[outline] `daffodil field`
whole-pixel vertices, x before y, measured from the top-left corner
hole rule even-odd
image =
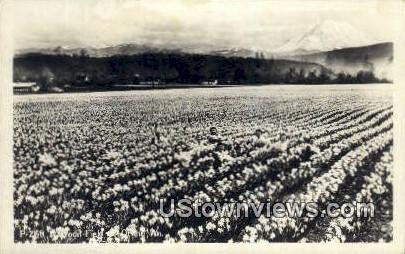
[[[184,89],[70,94],[23,95],[14,97],[14,237],[16,242],[73,243],[80,242],[336,242],[386,242],[392,240],[392,218],[393,110],[391,85],[343,85],[339,86],[270,86]],[[181,198],[203,201],[260,203],[268,200],[277,201],[298,200],[302,202],[316,202],[322,210],[328,202],[373,202],[376,207],[375,216],[371,218],[318,217],[280,218],[262,216],[258,217],[217,216],[196,218],[165,217],[158,213],[160,201]],[[214,127],[218,133],[214,135],[209,130]]]

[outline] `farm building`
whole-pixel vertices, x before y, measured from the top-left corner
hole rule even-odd
[[[215,81],[205,81],[201,82],[201,85],[207,85],[211,86],[218,85],[218,80],[213,80]]]
[[[40,87],[34,82],[18,82],[13,84],[13,92],[16,93],[34,93],[39,91]]]

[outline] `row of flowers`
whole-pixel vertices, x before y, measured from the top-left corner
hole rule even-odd
[[[389,150],[383,153],[378,162],[373,166],[372,170],[366,167],[366,174],[355,183],[361,188],[353,188],[347,191],[355,198],[352,199],[358,203],[373,204],[373,211],[368,210],[368,215],[374,216],[360,217],[351,216],[349,217],[340,216],[336,218],[326,218],[324,222],[319,224],[315,234],[311,233],[301,239],[302,242],[324,241],[343,242],[360,240],[365,241],[383,241],[387,242],[392,240],[392,165],[393,157],[392,152],[393,146],[390,146]],[[377,233],[365,235],[363,232],[369,232],[373,230]],[[324,232],[323,234],[317,234],[318,230]],[[346,193],[345,198],[349,197]]]
[[[364,162],[373,157],[392,143],[392,131],[383,133],[355,149],[349,152],[339,160],[325,173],[315,178],[299,192],[286,196],[283,200],[287,201],[310,202],[316,202],[320,206],[333,199],[338,192],[339,188],[348,176],[355,176],[360,167],[362,167]],[[309,223],[314,218],[308,217],[299,218],[287,217],[278,218],[274,217],[268,218],[262,216],[255,225],[246,227],[243,232],[242,240],[252,242],[261,240],[272,241],[278,238],[285,237],[287,233],[291,237],[296,237],[304,233]]]
[[[261,176],[278,170],[280,181],[269,181],[267,185],[267,194],[281,191],[283,187],[292,187],[300,182],[304,178],[308,178],[318,170],[311,169],[311,164],[303,163],[299,169],[293,168],[290,172],[282,169],[288,169],[292,159],[311,150],[310,146],[305,145],[303,146],[298,146],[295,153],[292,149],[292,154],[288,155],[284,150],[284,155],[266,161],[271,164],[258,165],[254,164],[252,169],[245,166],[242,172],[242,176],[237,174],[236,177],[225,178],[219,181],[213,186],[206,186],[205,192],[201,191],[197,192],[194,196],[186,196],[186,198],[197,201],[219,201],[219,200],[232,202],[236,201],[232,198],[228,199],[229,193],[236,194],[239,185],[248,189],[252,187],[251,182],[257,181],[261,183],[266,182],[266,178],[262,179]],[[190,241],[207,240],[217,229],[223,233],[227,230],[217,226],[218,220],[221,225],[225,219],[229,222],[228,227],[234,227],[237,223],[237,219],[233,218],[228,218],[214,217],[212,221],[208,221],[206,225],[202,225],[197,228],[184,228],[178,232],[178,236],[177,240],[185,240]],[[260,186],[252,192],[248,190],[239,195],[238,201],[249,201],[249,203],[256,203],[272,197],[267,196],[263,190],[263,186]],[[372,136],[382,130],[378,128],[375,130],[366,132],[359,136],[356,136],[355,142],[348,142],[343,139],[342,144],[348,145],[345,149],[333,150],[343,154],[364,141],[364,136]],[[331,162],[339,154],[324,151],[323,156],[318,156]],[[145,227],[156,226],[155,231],[166,231],[169,229],[163,230],[166,225],[145,225]],[[319,166],[320,161],[315,158],[315,162],[314,166]],[[259,155],[262,153],[257,150],[251,155]],[[256,156],[253,161],[261,161]],[[189,221],[189,224],[195,224],[195,221]],[[186,224],[184,220],[179,224],[183,225]],[[204,230],[208,228],[212,229],[210,231]],[[182,235],[183,231],[188,237]]]
[[[260,186],[252,191],[248,189],[246,192],[239,196],[238,200],[248,202],[246,203],[258,204],[267,200],[275,200],[276,194],[285,189],[290,189],[301,184],[303,180],[311,178],[316,173],[321,171],[320,166],[328,165],[332,163],[341,155],[343,155],[353,148],[362,144],[364,140],[364,136],[369,136],[372,137],[375,133],[371,132],[367,132],[362,134],[363,136],[357,137],[349,142],[343,139],[341,144],[332,145],[330,150],[335,152],[325,151],[321,153],[315,152],[309,162],[300,160],[298,168],[285,167],[278,163],[275,168],[284,169],[279,172],[277,180],[269,180],[265,186]],[[209,227],[213,230],[207,231],[206,229],[203,234],[194,228],[185,228],[178,233],[187,232],[188,238],[180,234],[178,236],[178,240],[186,239],[189,241],[203,240],[208,241],[218,229],[222,233],[227,232],[224,228],[218,225],[218,221],[228,220],[228,226],[233,229],[239,224],[241,223],[240,218],[232,217],[228,218],[224,218],[220,216],[214,216],[206,225],[202,225],[202,228],[207,228],[207,225],[213,225],[216,227]],[[263,168],[262,173],[273,169],[270,164],[268,168]],[[340,147],[340,149],[334,149],[334,147]],[[288,165],[285,160],[283,164]],[[231,199],[230,202],[235,201]],[[225,197],[220,197],[220,199]],[[212,193],[216,194],[217,192]]]

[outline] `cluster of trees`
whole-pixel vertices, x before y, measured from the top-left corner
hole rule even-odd
[[[386,79],[381,79],[375,76],[373,72],[369,70],[361,70],[354,74],[347,73],[341,72],[337,74],[331,72],[327,72],[323,70],[318,74],[316,72],[312,71],[307,75],[301,70],[297,72],[296,70],[292,68],[289,75],[287,77],[288,83],[305,84],[355,84],[378,83],[386,83],[391,82]]]
[[[352,84],[373,83],[389,83],[390,81],[385,78],[381,79],[375,76],[374,72],[370,71],[361,70],[355,75],[348,74],[344,73],[341,73],[337,74],[335,79],[331,81],[335,83]]]
[[[147,53],[129,56],[125,55],[97,58],[88,56],[84,54],[70,56],[66,55],[29,54],[14,58],[14,80],[36,82],[44,86],[52,85],[57,86],[106,86],[116,84],[138,84],[144,81],[154,81],[158,80],[164,83],[199,84],[204,81],[217,80],[221,83],[228,84],[277,84],[281,83],[292,84],[355,83],[364,83],[385,82],[376,78],[372,72],[361,71],[357,75],[341,74],[337,75],[319,64],[308,63],[288,60],[280,60],[256,58],[229,58],[218,56],[181,54]]]

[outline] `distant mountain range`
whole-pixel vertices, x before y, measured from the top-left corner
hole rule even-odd
[[[99,48],[90,47],[86,48],[77,48],[61,47],[36,49],[32,48],[20,50],[15,54],[18,56],[25,55],[31,53],[39,53],[49,55],[66,55],[71,56],[84,54],[91,57],[109,57],[117,55],[137,55],[147,53],[172,53],[199,54],[229,57],[241,57],[246,58],[251,57],[262,56],[265,58],[269,58],[270,53],[260,50],[241,48],[233,48],[211,49],[215,47],[203,47],[199,48],[194,47],[178,48],[174,47],[152,46],[134,43],[132,44],[123,44]]]
[[[292,38],[283,45],[272,51],[265,49],[234,47],[230,47],[218,48],[214,45],[193,45],[183,46],[180,48],[175,45],[149,45],[133,43],[110,46],[99,48],[90,47],[86,48],[72,48],[59,46],[55,48],[31,49],[26,49],[16,52],[16,57],[22,57],[30,53],[37,53],[45,55],[87,56],[97,58],[101,58],[117,56],[126,56],[148,54],[192,54],[218,56],[228,58],[232,57],[247,58],[274,59],[282,59],[319,64],[331,70],[336,73],[342,72],[353,75],[362,70],[373,72],[377,77],[392,80],[393,43],[382,43],[371,45],[371,40],[352,26],[346,23],[327,20],[310,27],[305,33]]]
[[[75,48],[59,46],[54,48],[30,49],[19,50],[16,54],[21,55],[29,53],[38,53],[54,55],[78,55],[85,54],[91,57],[107,57],[117,55],[134,55],[146,53],[183,53],[194,54],[215,55],[227,57],[238,57],[283,58],[291,56],[311,54],[346,48],[365,46],[373,44],[369,38],[349,24],[330,20],[326,20],[311,27],[304,33],[292,38],[280,47],[273,50],[262,48],[230,47],[223,47],[215,45],[203,44],[185,44],[180,47],[175,44],[168,45],[132,43],[116,45],[98,48],[93,47],[81,48]]]
[[[372,71],[378,77],[392,80],[393,43],[380,43],[378,44],[358,47],[354,47],[304,54],[300,51],[301,54],[273,55],[272,57],[276,59],[283,59],[320,64],[332,70],[336,73],[341,72],[354,74],[361,70]],[[52,49],[28,50],[19,52],[16,56],[19,57],[32,53],[38,53],[46,55],[68,55],[68,56],[85,54],[85,55],[98,58],[103,57],[109,57],[119,55],[138,55],[147,53],[180,54],[189,54],[182,49],[167,49],[134,44],[126,44],[124,45],[113,46],[98,49],[94,48],[71,48],[73,49],[59,47]],[[269,59],[271,54],[265,51],[259,51],[240,48],[233,48],[229,49],[216,50],[204,53],[207,55],[220,56],[224,57],[261,58]]]
[[[111,46],[99,48],[90,47],[84,48],[72,48],[59,46],[54,48],[28,49],[18,51],[16,55],[19,56],[31,53],[37,53],[49,55],[66,55],[70,56],[77,55],[86,55],[92,57],[108,57],[116,55],[137,55],[145,53],[179,53],[183,51],[179,49],[172,49],[162,48],[140,44],[121,44],[119,45]]]

